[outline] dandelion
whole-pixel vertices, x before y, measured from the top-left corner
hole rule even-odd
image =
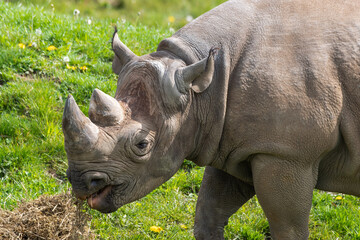
[[[47,47],[48,52],[49,51],[53,51],[57,49],[55,46],[51,45]]]
[[[63,59],[64,62],[67,63],[70,61],[70,60],[68,56],[64,56]]]
[[[181,224],[180,227],[181,228],[185,230],[187,229],[187,226],[183,224]]]
[[[74,9],[73,13],[76,18],[80,13],[81,12],[77,9]]]
[[[87,67],[85,66],[81,66],[83,67],[79,67],[82,71],[86,71],[87,69]]]
[[[66,68],[67,66],[67,69],[75,70],[78,68],[76,66],[72,66],[67,64]]]
[[[39,36],[43,33],[42,32],[40,28],[39,28],[35,30],[35,34]]]
[[[21,49],[25,49],[26,46],[24,45],[26,44],[20,43],[19,42],[18,47]]]
[[[151,226],[150,229],[150,231],[158,233],[162,231],[163,229],[163,228],[156,226]]]
[[[175,17],[173,16],[169,16],[168,19],[169,23],[174,23],[175,21]]]
[[[337,200],[343,200],[343,197],[342,196],[338,196],[334,199]]]
[[[91,25],[92,21],[89,17],[87,20],[87,24],[90,25]]]
[[[188,15],[187,17],[186,15],[186,20],[187,22],[191,22],[193,19],[194,18],[190,15]]]

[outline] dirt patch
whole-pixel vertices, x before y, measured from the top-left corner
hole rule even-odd
[[[34,201],[21,203],[18,208],[11,211],[0,209],[0,239],[51,239],[55,240],[76,239],[95,239],[95,234],[91,232],[89,225],[91,218],[89,214],[84,210],[82,202],[77,201],[68,193],[66,194],[56,195],[52,196],[48,195],[44,195]]]
[[[51,75],[47,74],[15,74],[15,76],[23,81],[27,81],[29,82],[41,79],[45,79],[49,81],[52,81],[59,84],[62,82],[60,78],[59,77],[55,77]]]

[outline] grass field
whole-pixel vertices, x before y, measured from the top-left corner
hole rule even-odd
[[[12,4],[0,0],[0,14],[7,17],[0,17],[0,208],[13,210],[21,200],[29,201],[43,194],[55,195],[66,191],[70,186],[65,177],[66,162],[61,125],[62,112],[66,96],[71,93],[85,114],[88,110],[89,99],[94,88],[98,88],[110,95],[114,95],[117,80],[111,69],[112,53],[109,42],[113,32],[114,24],[118,26],[120,39],[137,54],[141,55],[154,51],[160,40],[171,35],[183,22],[169,22],[168,16],[180,17],[171,12],[178,7],[169,1],[155,1],[157,7],[153,7],[155,18],[148,19],[163,19],[161,24],[156,24],[157,20],[139,21],[136,17],[130,18],[96,16],[87,21],[93,10],[81,10],[81,12],[88,12],[88,16],[73,16],[73,8],[78,6],[71,1],[69,12],[56,5],[54,12],[49,6],[50,2],[40,2],[41,6],[25,2]],[[195,204],[203,173],[203,168],[196,167],[188,163],[169,181],[144,198],[121,208],[117,212],[105,215],[89,209],[92,216],[91,227],[100,239],[192,239]],[[360,239],[360,199],[352,196],[315,191],[310,222],[311,239]],[[269,225],[255,197],[241,208],[230,220],[226,230],[226,239],[263,239],[269,232]],[[181,14],[181,20],[190,14],[197,15],[219,2],[209,0],[201,9],[191,1],[182,1],[182,4],[188,6]],[[150,230],[151,225],[164,229],[158,233]],[[129,16],[134,13],[135,9],[128,7]],[[167,7],[162,9],[161,2]],[[82,7],[85,1],[79,1]]]
[[[144,24],[148,26],[168,26],[176,29],[188,22],[189,18],[195,18],[214,7],[215,6],[225,2],[225,0],[210,0],[204,1],[185,0],[181,1],[163,0],[156,0],[152,1],[144,0],[64,0],[60,1],[42,0],[11,0],[11,2],[21,3],[22,5],[29,6],[39,5],[42,9],[68,15],[72,15],[75,9],[79,10],[82,17],[93,19],[105,19],[109,18],[118,19],[125,19],[134,23],[136,22]]]

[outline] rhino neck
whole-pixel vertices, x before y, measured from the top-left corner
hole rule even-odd
[[[255,7],[251,4],[246,8],[237,2],[229,1],[214,9],[209,13],[205,14],[188,24],[178,31],[171,37],[164,40],[158,45],[158,50],[167,51],[183,61],[188,65],[198,61],[208,56],[209,50],[214,47],[220,48],[215,61],[215,69],[214,78],[209,88],[199,94],[193,93],[190,112],[188,119],[184,125],[184,131],[191,126],[193,131],[188,134],[187,141],[190,141],[192,145],[187,153],[186,158],[201,166],[210,165],[221,168],[222,164],[218,159],[218,155],[220,142],[223,132],[225,116],[227,109],[228,89],[230,74],[237,65],[241,63],[241,58],[248,44],[252,43],[251,39],[253,35],[254,27],[258,20]],[[227,12],[227,17],[223,18],[223,12]]]
[[[221,49],[216,58],[214,79],[208,89],[201,93],[197,93],[191,92],[190,101],[190,105],[188,109],[188,114],[183,114],[183,118],[180,130],[182,143],[186,145],[186,159],[190,160],[200,166],[204,166],[209,165],[216,166],[219,143],[222,136],[225,117],[229,78],[230,67],[228,53]],[[190,64],[198,61],[208,54],[211,47],[200,52],[189,46],[177,38],[171,38],[163,41],[159,46],[158,50],[167,51],[176,56],[187,64]]]
[[[191,107],[191,112],[194,117],[196,126],[195,137],[195,147],[192,153],[186,158],[201,166],[205,166],[210,165],[216,167],[217,163],[220,141],[222,137],[227,107],[227,103],[230,66],[229,64],[229,59],[226,52],[225,53],[222,49],[218,54],[215,65],[215,69],[214,78],[209,88],[199,94],[194,93],[193,100]]]
[[[196,49],[190,46],[184,41],[180,38],[176,37],[171,37],[166,39],[162,40],[158,46],[157,51],[161,51],[168,52],[170,55],[175,56],[181,60],[185,62],[186,65],[189,65],[201,59],[201,58],[200,54],[196,51]]]

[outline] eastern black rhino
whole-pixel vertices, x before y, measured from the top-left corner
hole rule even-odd
[[[91,98],[88,118],[81,112],[72,96],[67,99],[63,117],[63,129],[68,160],[68,176],[77,197],[88,200],[89,206],[102,212],[111,212],[128,203],[144,196],[174,175],[185,158],[206,168],[197,203],[194,234],[197,239],[223,239],[223,229],[229,217],[256,194],[268,220],[273,239],[308,239],[308,221],[314,188],[360,196],[360,1],[312,0],[233,0],[223,4],[196,19],[159,44],[157,51],[144,56],[137,56],[120,41],[115,31],[112,46],[114,52],[113,71],[119,75],[116,94],[114,98],[96,89]]]

